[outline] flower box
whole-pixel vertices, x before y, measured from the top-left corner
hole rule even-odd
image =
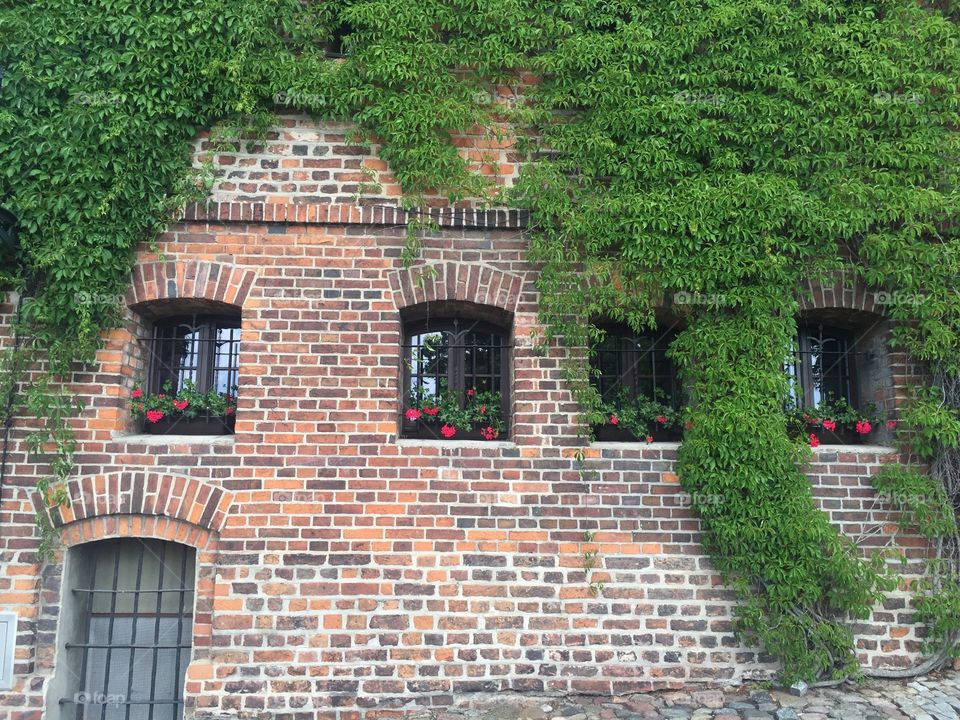
[[[827,445],[860,445],[872,442],[872,438],[875,433],[872,431],[866,434],[857,433],[855,430],[841,426],[837,426],[833,431],[825,429],[822,425],[814,424],[807,424],[805,432],[807,437],[814,435],[819,438],[820,444]]]
[[[234,434],[235,416],[231,415],[226,417],[199,417],[191,418],[184,416],[167,416],[155,423],[144,420],[143,425],[143,432],[147,434],[159,434],[187,435],[196,436]]]
[[[641,437],[629,429],[608,423],[593,427],[595,441],[600,442],[646,442],[647,437],[651,437],[653,442],[679,442],[682,438],[682,431],[669,427],[664,427],[655,423],[649,428],[647,436]]]
[[[439,394],[429,394],[421,391],[412,393],[407,406],[400,419],[400,429],[404,438],[447,440],[476,440],[491,441],[505,438],[506,424],[502,419],[502,397],[499,392],[479,391],[469,388],[461,394],[449,390],[444,386]]]
[[[428,423],[422,422],[412,423],[405,421],[403,425],[403,437],[407,439],[442,440],[466,440],[489,441],[506,439],[506,432],[497,431],[496,436],[488,437],[480,427],[468,430],[457,429],[454,435],[448,437],[442,434],[441,429],[444,426],[440,423]]]
[[[145,434],[210,435],[232,434],[234,430],[237,395],[237,387],[233,387],[231,392],[220,392],[215,389],[200,393],[193,381],[185,380],[177,391],[168,379],[159,393],[147,393],[137,385],[131,394],[132,417],[140,421],[142,430]]]

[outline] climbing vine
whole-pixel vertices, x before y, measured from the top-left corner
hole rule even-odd
[[[952,2],[927,9],[907,0],[873,2],[722,0],[707,2],[384,0],[327,2],[215,0],[0,0],[0,202],[20,217],[21,254],[2,280],[24,295],[18,330],[25,341],[4,360],[0,390],[40,421],[31,448],[51,455],[51,474],[39,487],[54,494],[71,469],[70,403],[61,382],[76,363],[92,363],[102,329],[116,326],[137,245],[152,241],[178,209],[210,188],[210,168],[191,168],[189,143],[203,127],[233,127],[231,142],[254,142],[280,102],[330,119],[355,121],[359,134],[378,140],[412,207],[436,190],[452,198],[489,197],[490,188],[457,151],[451,133],[479,124],[494,133],[509,119],[530,159],[512,201],[532,209],[531,251],[540,266],[543,323],[570,348],[584,348],[596,335],[593,319],[621,320],[639,331],[654,324],[655,310],[682,292],[699,301],[673,306],[685,324],[672,350],[693,399],[679,461],[681,479],[703,521],[705,546],[740,597],[737,631],[783,659],[785,680],[847,676],[858,669],[845,619],[865,616],[891,583],[882,556],[865,560],[816,508],[803,469],[810,452],[788,436],[783,413],[788,387],[783,369],[794,334],[800,281],[844,270],[877,288],[927,297],[926,302],[892,306],[899,344],[932,368],[933,387],[917,391],[913,451],[953,504],[958,496],[960,297],[955,291],[960,143],[960,38]],[[491,85],[515,81],[523,69],[541,78],[512,113],[487,101]],[[567,374],[590,423],[600,407],[581,353],[572,352]],[[930,604],[930,617],[947,643],[960,625],[959,602]],[[938,584],[960,594],[960,546],[951,539],[947,553],[955,568]]]
[[[785,681],[844,677],[858,672],[847,618],[864,617],[893,582],[882,555],[866,559],[817,509],[802,470],[810,451],[787,434],[783,412],[788,396],[787,366],[802,279],[825,280],[838,270],[885,291],[931,295],[929,304],[899,306],[894,319],[914,329],[897,337],[916,356],[936,364],[959,356],[955,225],[958,215],[958,31],[946,16],[911,2],[734,2],[714,3],[581,2],[561,5],[555,14],[561,35],[537,58],[536,71],[544,80],[530,96],[528,146],[544,158],[526,168],[520,190],[535,219],[531,250],[540,263],[541,312],[553,333],[582,348],[595,338],[594,318],[625,322],[638,331],[655,326],[655,308],[669,305],[684,325],[671,350],[693,399],[679,456],[679,475],[702,521],[704,545],[740,598],[735,627],[742,638],[760,643],[783,661]],[[927,440],[935,446],[947,442],[957,406],[938,397],[936,413],[928,406]],[[590,424],[601,420],[585,362],[568,368]],[[697,302],[672,303],[680,295]]]

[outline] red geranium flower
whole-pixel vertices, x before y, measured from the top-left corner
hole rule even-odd
[[[465,394],[469,397],[473,397],[475,393],[476,392],[472,389],[468,389]]]
[[[617,425],[619,424],[619,420],[618,416],[614,414],[613,416],[612,414],[609,420],[609,423],[613,425]]]
[[[819,447],[820,443],[819,437],[815,434],[810,433],[809,438],[809,443],[811,448],[815,448]]]
[[[498,431],[493,428],[489,426],[481,429],[481,434],[483,438],[487,440],[491,440],[495,439],[498,435]]]
[[[157,396],[160,398],[164,398],[166,397],[165,393],[161,393]]]
[[[417,420],[421,417],[421,413],[419,410],[412,408],[406,410],[405,415],[406,419],[413,421]]]
[[[441,429],[441,433],[444,437],[448,438],[452,438],[456,433],[456,428],[448,424],[444,424]]]
[[[174,407],[179,411],[183,411],[185,409],[189,406],[189,402],[185,400],[174,400],[173,403]]]
[[[439,412],[439,407],[423,407],[422,410],[423,413],[429,416],[436,416]]]
[[[486,414],[486,405],[481,405],[479,409],[480,414]]]
[[[648,435],[645,439],[648,444],[651,443],[653,443],[654,439],[652,436]]]
[[[861,420],[856,423],[855,429],[858,434],[864,435],[868,434],[873,430],[872,425],[869,421],[865,420]]]
[[[143,391],[139,388],[135,388],[132,393],[132,397],[136,399],[142,397],[143,395]]]
[[[662,425],[666,425],[668,421],[665,415],[658,415],[656,418],[656,422]]]
[[[897,423],[896,422],[891,420],[892,421],[887,421],[886,426],[889,429],[893,429],[895,428]]]
[[[825,429],[829,431],[834,431],[836,427],[835,421],[831,419],[826,419],[828,420],[824,420],[822,424]]]
[[[693,427],[693,422],[691,421],[686,421],[684,424],[684,428],[687,430],[691,430]]]
[[[230,406],[225,409],[225,415],[229,415],[235,412],[235,407]]]
[[[164,415],[163,411],[157,410],[148,410],[146,413],[147,420],[151,423],[156,423],[163,419]]]

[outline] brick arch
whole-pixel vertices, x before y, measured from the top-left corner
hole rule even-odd
[[[121,471],[101,475],[87,476],[69,481],[66,487],[70,505],[52,507],[48,509],[53,527],[64,527],[81,521],[104,520],[116,516],[134,516],[146,520],[167,520],[188,525],[205,533],[219,533],[226,522],[228,510],[232,502],[232,494],[206,482],[192,478],[154,471]]]
[[[391,272],[389,278],[395,304],[400,309],[428,302],[457,300],[500,308],[512,314],[516,312],[523,286],[522,276],[478,263],[437,262],[424,264]]]
[[[840,309],[872,313],[876,315],[886,315],[885,298],[886,293],[868,287],[852,274],[840,271],[832,275],[830,279],[823,282],[807,280],[800,298],[800,311],[828,309]]]
[[[242,307],[256,279],[255,271],[230,264],[204,260],[144,263],[137,265],[133,271],[131,287],[127,299],[129,307],[160,300],[183,299],[200,299],[219,302]]]
[[[165,517],[119,514],[121,515],[99,516],[76,521],[64,527],[61,532],[61,539],[66,548],[100,540],[124,537],[133,537],[166,540],[190,546],[202,551],[215,552],[218,538],[216,533],[181,520]]]

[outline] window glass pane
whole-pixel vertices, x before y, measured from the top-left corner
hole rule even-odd
[[[622,373],[621,368],[621,354],[619,348],[620,338],[608,334],[594,347],[593,366],[600,373],[594,377],[598,390],[605,401],[612,401],[617,395],[621,388]]]
[[[238,319],[229,317],[201,317],[163,321],[156,324],[150,349],[151,365],[150,392],[161,392],[165,383],[170,382],[173,393],[181,389],[186,381],[193,383],[198,390],[205,393],[212,389],[220,393],[232,392],[233,388],[238,385],[240,331]]]
[[[239,363],[240,328],[227,328],[219,327],[216,332],[213,344],[214,355],[213,362],[213,387],[220,393],[231,393],[238,383],[237,378]]]
[[[404,435],[442,439],[453,435],[441,435],[441,426],[449,420],[441,420],[431,406],[434,396],[443,394],[444,388],[450,392],[441,399],[441,416],[457,423],[455,439],[480,437],[482,418],[472,412],[456,415],[458,411],[466,408],[471,396],[467,391],[500,393],[502,403],[491,404],[487,397],[476,407],[495,407],[499,413],[508,400],[504,395],[509,389],[504,375],[507,370],[506,335],[479,321],[453,318],[448,320],[431,320],[428,325],[422,322],[411,323],[405,328],[403,353],[405,376],[401,429]],[[501,415],[488,421],[502,435],[509,421]],[[405,412],[410,408],[423,411],[411,417]],[[493,418],[496,413],[485,410],[481,413]]]
[[[418,391],[430,396],[436,394],[446,382],[449,368],[450,336],[447,332],[429,332],[412,336],[409,340],[408,345],[410,361],[410,386],[409,391],[415,395]]]
[[[478,391],[501,391],[501,381],[499,363],[494,359],[499,357],[501,351],[502,337],[496,333],[488,332],[470,332],[465,334],[463,340],[465,357],[464,368],[464,388]]]
[[[156,378],[154,392],[161,392],[167,382],[171,382],[173,393],[181,388],[185,379],[197,384],[199,376],[201,333],[192,327],[180,324],[160,328],[153,346],[152,361],[154,365]]]
[[[604,401],[628,400],[639,397],[659,400],[675,406],[680,402],[676,392],[676,378],[673,364],[666,353],[673,336],[667,333],[637,336],[625,328],[611,328],[594,348],[592,363],[594,368],[600,371],[594,381]]]
[[[844,330],[820,326],[801,326],[800,331],[799,349],[796,353],[798,367],[789,374],[795,387],[793,394],[798,405],[816,406],[822,403],[845,400],[854,405],[852,368],[856,355],[852,350],[851,334]]]

